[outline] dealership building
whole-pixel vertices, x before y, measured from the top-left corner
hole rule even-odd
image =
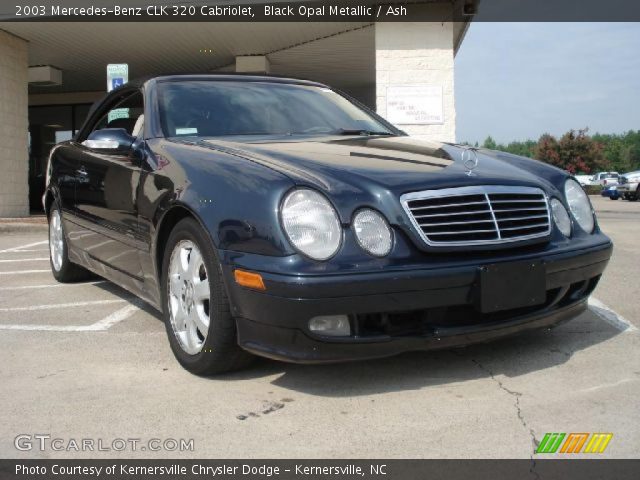
[[[69,139],[79,130],[93,103],[106,93],[107,64],[127,64],[129,79],[163,73],[194,72],[252,72],[305,78],[325,83],[351,95],[409,133],[420,138],[448,141],[455,141],[454,57],[462,42],[472,17],[463,14],[463,0],[430,0],[419,7],[453,20],[444,22],[228,22],[157,22],[8,22],[16,7],[1,7],[0,20],[0,165],[3,181],[0,190],[0,217],[22,217],[38,209],[49,150],[58,142]],[[164,3],[139,1],[139,5]],[[203,4],[185,1],[180,4]],[[210,0],[207,4],[224,3]]]

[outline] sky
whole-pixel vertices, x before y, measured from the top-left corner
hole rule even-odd
[[[543,133],[561,135],[568,130],[588,127],[590,133],[618,133],[640,129],[640,23],[503,23],[473,22],[455,59],[455,81],[457,141],[482,142],[489,134],[501,144],[515,140],[536,139]]]

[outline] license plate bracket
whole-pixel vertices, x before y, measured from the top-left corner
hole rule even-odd
[[[487,313],[532,306],[543,304],[546,300],[546,268],[544,263],[539,260],[529,261],[513,262],[490,264],[479,268],[476,301],[478,309],[483,313]]]

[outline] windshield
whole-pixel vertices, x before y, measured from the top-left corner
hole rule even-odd
[[[197,81],[164,82],[158,84],[159,110],[161,123],[165,137],[186,136],[276,135],[315,134],[393,134],[388,128],[365,111],[337,93],[327,88],[312,86],[266,82],[235,81]]]

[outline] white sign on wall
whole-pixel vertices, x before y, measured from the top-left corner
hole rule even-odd
[[[109,92],[123,85],[128,82],[128,64],[107,64],[107,91]],[[129,108],[112,109],[108,114],[108,122],[118,118],[129,118]]]
[[[388,121],[394,124],[405,125],[413,125],[444,124],[443,97],[443,89],[441,85],[414,85],[412,86],[391,86],[387,88],[387,113],[386,117]]]
[[[107,92],[109,92],[116,88],[121,86],[128,81],[128,64],[107,64]]]

